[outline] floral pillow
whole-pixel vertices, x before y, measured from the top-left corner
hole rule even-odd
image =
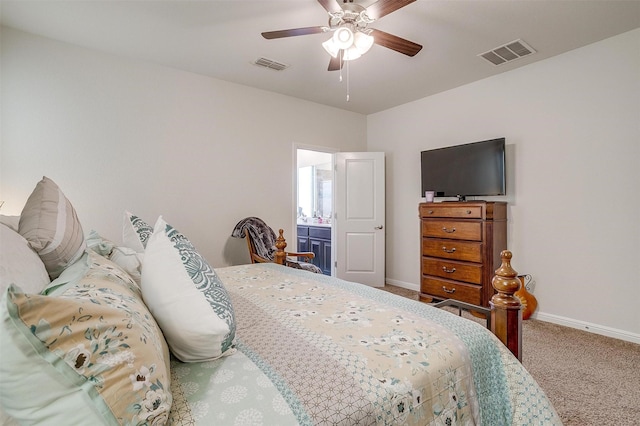
[[[87,273],[81,279],[58,288],[48,296],[27,294],[14,285],[10,286],[0,308],[3,321],[0,327],[0,338],[3,343],[0,349],[0,403],[8,414],[20,421],[55,424],[94,424],[161,425],[167,421],[172,402],[170,390],[169,357],[167,346],[160,329],[142,301],[138,286],[117,265],[89,250],[78,262],[86,262]]]

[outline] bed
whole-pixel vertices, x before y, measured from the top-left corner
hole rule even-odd
[[[0,336],[0,403],[5,421],[35,424],[312,425],[427,425],[474,424],[495,425],[562,424],[543,391],[508,348],[495,335],[477,323],[422,303],[358,284],[277,264],[254,264],[212,268],[183,235],[160,217],[153,228],[127,211],[124,220],[122,244],[105,239],[93,230],[86,238],[70,203],[56,185],[50,192],[64,208],[65,221],[54,217],[51,233],[50,241],[71,240],[53,262],[51,245],[34,246],[28,231],[29,215],[38,214],[41,228],[43,203],[34,209],[28,200],[17,227],[2,226],[2,274],[4,293],[0,310],[3,320]],[[41,260],[40,271],[24,279],[26,261]],[[41,290],[22,287],[39,279],[45,284]],[[40,191],[56,184],[43,178]],[[18,258],[22,264],[19,273],[11,268]]]

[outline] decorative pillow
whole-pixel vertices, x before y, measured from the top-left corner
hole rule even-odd
[[[91,230],[88,235],[86,239],[86,244],[87,248],[92,250],[104,257],[109,258],[115,246],[113,242],[105,239],[99,234],[95,230]]]
[[[143,253],[139,253],[129,247],[119,246],[115,246],[108,258],[119,266],[130,275],[133,280],[140,286],[141,282],[141,276]]]
[[[153,232],[154,228],[138,217],[125,210],[123,224],[123,243],[124,245],[133,249],[139,253],[143,253],[146,247],[148,239],[150,238]]]
[[[137,284],[140,285],[141,271],[143,253],[138,253],[132,248],[121,246],[116,246],[113,242],[104,239],[94,230],[92,230],[86,240],[87,247],[114,262],[130,275]]]
[[[42,261],[39,257],[31,248],[26,240],[20,235],[4,224],[0,224],[0,294],[4,294],[7,287],[11,284],[18,284],[28,292],[33,293],[39,293],[49,284],[50,280],[49,276]]]
[[[49,178],[43,177],[29,197],[21,213],[19,224],[19,233],[26,239],[42,260],[52,280],[57,278],[65,267],[78,259],[86,248],[83,231],[74,208],[57,185]]]
[[[160,326],[174,355],[184,362],[194,362],[215,359],[234,352],[235,326],[234,312],[228,293],[214,270],[196,250],[187,238],[159,217],[152,235],[147,244],[142,270],[141,286],[144,300]]]
[[[94,424],[161,425],[167,421],[171,405],[169,362],[167,346],[156,323],[140,298],[139,289],[128,276],[113,263],[89,250],[79,262],[86,262],[86,273],[81,280],[57,289],[53,295],[29,295],[12,285],[7,291],[1,304],[0,347],[0,402],[6,413],[20,422],[27,421],[31,424]]]

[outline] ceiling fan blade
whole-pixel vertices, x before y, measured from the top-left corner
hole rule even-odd
[[[415,56],[422,48],[422,46],[410,41],[374,28],[371,33],[374,38],[374,43],[387,48],[391,49],[409,56]]]
[[[376,20],[414,2],[415,0],[380,0],[366,8],[366,12],[369,17]]]
[[[327,12],[332,13],[340,12],[343,10],[337,2],[337,0],[318,0],[318,1]]]
[[[330,62],[328,67],[328,71],[334,71],[339,70],[343,67],[344,62],[341,57],[341,55],[339,55],[334,58],[335,57],[331,57]]]
[[[312,34],[323,33],[328,31],[328,27],[324,26],[316,26],[312,27],[307,27],[291,29],[265,32],[260,33],[266,39],[274,39],[288,37],[306,35]]]

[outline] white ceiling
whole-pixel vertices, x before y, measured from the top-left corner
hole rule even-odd
[[[339,71],[327,72],[329,57],[320,45],[330,35],[318,34],[271,40],[263,39],[260,32],[301,27],[328,25],[327,13],[317,0],[145,1],[63,0],[0,0],[1,21],[3,25],[70,43],[283,94],[364,114],[374,113],[528,64],[640,27],[640,1],[526,0],[419,0],[382,18],[369,26],[393,34],[425,46],[414,58],[376,45],[365,55],[343,69],[343,82],[339,83]],[[539,53],[499,66],[494,66],[477,55],[517,39],[521,39]],[[260,56],[290,65],[285,71],[276,71],[256,66],[252,63]],[[354,0],[366,7],[372,0]]]

